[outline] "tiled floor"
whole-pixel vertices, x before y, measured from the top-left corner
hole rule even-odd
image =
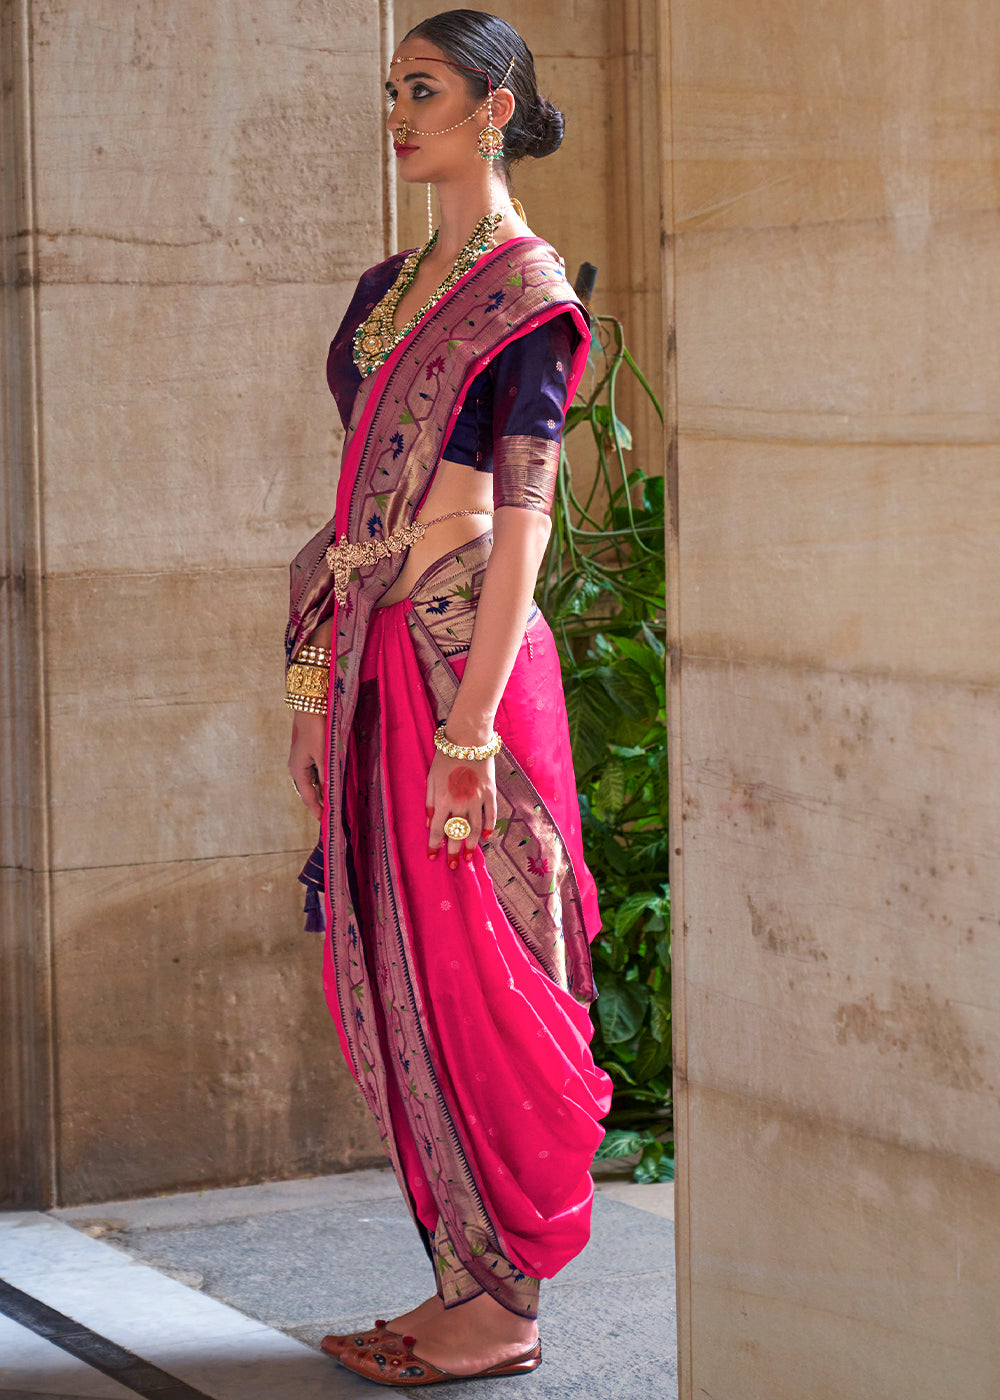
[[[161,1400],[304,1400],[374,1395],[372,1388],[315,1350],[322,1334],[370,1325],[373,1318],[409,1307],[430,1291],[428,1265],[390,1173],[375,1171],[304,1181],[89,1206],[51,1213],[0,1215],[0,1278],[79,1326],[63,1325],[64,1335],[93,1365],[0,1313],[0,1396],[46,1400],[122,1400],[140,1393]],[[525,1400],[671,1399],[677,1395],[674,1333],[672,1189],[608,1180],[598,1184],[592,1244],[543,1290],[544,1366],[518,1383]],[[450,1386],[452,1397],[509,1394],[509,1381]]]

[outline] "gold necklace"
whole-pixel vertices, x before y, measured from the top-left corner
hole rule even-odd
[[[437,229],[425,245],[407,256],[393,285],[356,331],[353,338],[353,358],[363,378],[383,364],[395,347],[412,332],[416,325],[439,300],[473,267],[480,256],[493,246],[493,234],[504,216],[501,211],[485,215],[476,225],[469,239],[461,250],[449,273],[402,330],[397,331],[392,320],[399,302],[412,283],[422,260],[435,244],[438,234]]]

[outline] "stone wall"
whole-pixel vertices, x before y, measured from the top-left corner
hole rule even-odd
[[[4,1072],[11,1112],[4,1198],[63,1203],[347,1167],[381,1158],[375,1135],[341,1060],[320,987],[320,941],[302,933],[297,867],[315,835],[284,774],[288,727],[280,677],[288,560],[332,511],[341,431],[323,376],[327,344],[361,268],[382,257],[395,239],[379,134],[386,9],[373,0],[231,3],[24,0],[4,8],[5,498],[10,504],[4,586],[5,791]]]
[[[998,206],[997,7],[983,0],[956,9],[919,0],[754,7],[728,0],[671,0],[668,90],[674,128],[665,184],[673,199],[668,265],[676,317],[676,455],[671,573],[676,1028],[682,1396],[723,1400],[984,1399],[997,1395],[998,1178],[1000,813],[996,798],[1000,572]]]
[[[342,1064],[319,984],[319,940],[302,934],[297,868],[314,835],[284,775],[288,726],[279,684],[288,559],[331,512],[341,436],[323,376],[325,349],[361,269],[423,233],[423,189],[414,219],[405,188],[397,241],[393,162],[389,161],[381,83],[394,39],[426,11],[404,0],[220,3],[20,0],[4,9],[4,538],[4,787],[3,1064],[8,1115],[0,1199],[68,1202],[351,1167],[380,1157],[374,1132]],[[660,358],[658,221],[644,217],[659,168],[656,66],[643,55],[653,0],[577,0],[550,13],[522,2],[504,8],[536,52],[542,85],[567,112],[567,141],[558,156],[522,167],[517,183],[533,226],[564,252],[571,277],[584,258],[601,266],[596,307],[624,317],[638,355],[655,379]],[[620,154],[644,122],[652,183]],[[636,435],[646,469],[660,470],[659,437]]]

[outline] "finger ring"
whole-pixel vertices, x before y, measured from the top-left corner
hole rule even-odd
[[[462,816],[451,816],[444,824],[444,834],[450,839],[457,841],[464,841],[471,833],[471,824]]]
[[[290,776],[290,780],[297,795],[301,797],[301,793],[294,778]]]

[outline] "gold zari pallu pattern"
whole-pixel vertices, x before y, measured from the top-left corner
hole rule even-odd
[[[491,516],[494,512],[489,509],[475,510],[467,509],[449,513],[428,521],[415,521],[400,527],[384,538],[356,542],[343,540],[330,546],[326,552],[326,561],[333,574],[333,589],[338,602],[343,604],[348,596],[350,578],[355,569],[369,567],[378,561],[406,551],[423,537],[431,526],[448,519],[477,515]]]

